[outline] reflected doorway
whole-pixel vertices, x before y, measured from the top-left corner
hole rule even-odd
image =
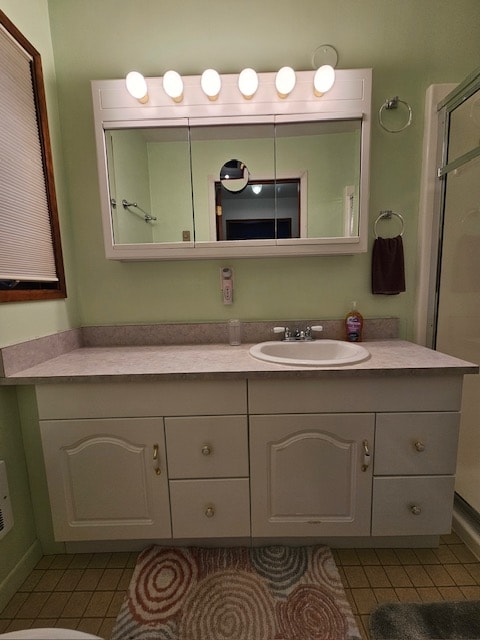
[[[289,178],[273,180],[250,180],[245,188],[240,191],[232,192],[224,188],[219,180],[215,184],[216,240],[246,240],[299,238],[301,226],[301,203],[300,199],[301,191],[301,178]]]

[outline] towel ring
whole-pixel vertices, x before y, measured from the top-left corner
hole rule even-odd
[[[406,129],[411,124],[413,115],[412,109],[410,105],[405,101],[399,99],[397,95],[394,97],[386,100],[379,109],[378,116],[379,123],[385,131],[392,133],[397,133],[402,131]],[[387,127],[382,118],[384,110],[389,110],[397,108],[399,103],[405,105],[408,110],[408,118],[405,124],[399,128],[394,129]]]
[[[378,223],[381,219],[391,219],[394,215],[400,220],[401,226],[400,236],[403,237],[405,225],[404,219],[402,215],[398,213],[394,212],[390,210],[381,211],[374,224],[374,234],[376,239],[378,239],[377,227]]]

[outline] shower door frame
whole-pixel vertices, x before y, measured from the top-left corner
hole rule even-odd
[[[416,342],[435,349],[437,341],[437,325],[439,301],[444,218],[444,209],[446,190],[446,178],[449,172],[456,169],[476,157],[480,156],[480,145],[473,150],[461,156],[451,163],[447,163],[451,113],[463,102],[480,90],[480,68],[476,68],[460,85],[449,84],[433,85],[427,89],[426,101],[420,202],[419,209],[419,236],[417,262],[418,268],[415,316],[414,321]]]

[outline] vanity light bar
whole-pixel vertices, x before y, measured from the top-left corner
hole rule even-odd
[[[330,90],[335,82],[335,69],[330,65],[323,65],[314,73],[313,86],[313,92],[315,96],[320,97]],[[147,103],[149,99],[147,82],[143,75],[136,71],[127,73],[126,80],[126,87],[128,92],[142,104]],[[217,99],[220,93],[222,85],[222,77],[215,69],[207,69],[202,73],[200,81],[202,90],[209,100],[213,101]],[[296,83],[296,75],[293,68],[285,66],[278,71],[275,77],[275,85],[278,97],[284,99],[294,90]],[[238,77],[238,89],[242,96],[247,100],[251,99],[255,94],[259,86],[259,77],[255,69],[247,68],[242,70]],[[163,88],[166,94],[175,102],[179,103],[183,101],[184,83],[179,73],[170,69],[163,77]]]

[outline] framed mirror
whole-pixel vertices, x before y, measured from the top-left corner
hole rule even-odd
[[[330,92],[318,99],[311,86],[313,73],[299,71],[295,97],[279,98],[274,91],[274,74],[259,74],[261,87],[253,98],[247,101],[238,93],[235,76],[222,76],[222,90],[218,100],[212,103],[201,93],[199,76],[185,78],[184,103],[175,103],[162,92],[161,78],[148,78],[149,101],[142,104],[130,96],[121,80],[94,81],[92,85],[105,249],[107,258],[125,260],[182,259],[293,255],[347,254],[367,251],[367,238],[371,93],[371,70],[338,70],[336,83]]]

